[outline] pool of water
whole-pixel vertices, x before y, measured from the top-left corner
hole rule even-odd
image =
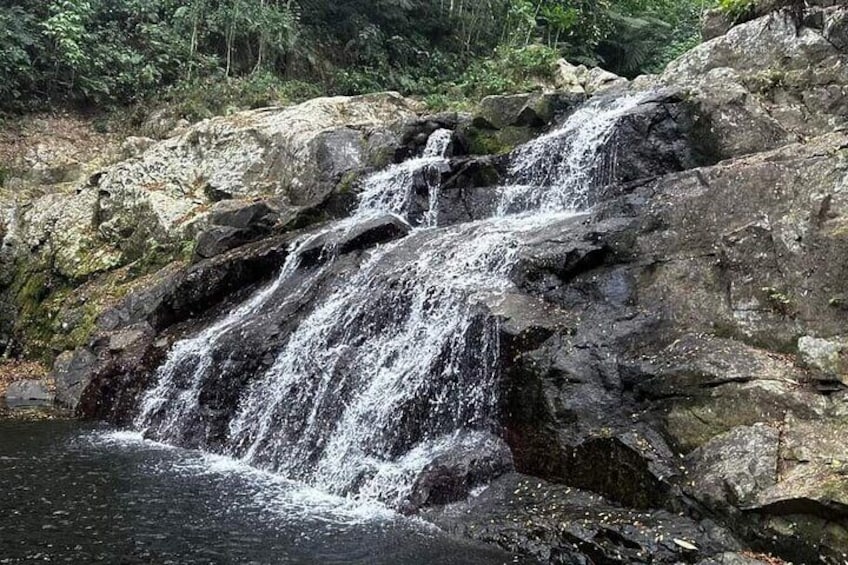
[[[232,460],[148,442],[133,434],[67,420],[18,421],[0,419],[0,564],[46,563],[173,564],[331,564],[408,565],[529,563],[523,559],[447,536],[427,523],[399,516],[376,504],[364,504],[325,495],[272,474],[263,473]]]

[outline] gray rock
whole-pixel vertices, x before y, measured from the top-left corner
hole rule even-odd
[[[746,427],[739,427],[716,437],[687,456],[687,479],[691,485],[690,489],[699,499],[711,505],[745,507],[753,503],[763,492],[777,483],[777,476],[779,449],[779,429],[762,424]]]
[[[316,237],[300,248],[301,264],[305,266],[309,266],[319,263],[335,254],[345,254],[355,252],[402,237],[411,231],[411,227],[395,215],[385,214],[358,224],[340,233],[324,233]]]
[[[538,128],[549,124],[557,117],[567,112],[586,98],[580,93],[529,93],[524,94],[488,96],[482,99],[472,123],[477,127],[492,129],[501,129],[509,127],[521,127]]]
[[[5,393],[5,400],[7,405],[11,407],[34,406],[41,406],[52,405],[55,396],[49,391],[41,380],[37,379],[29,379],[14,382],[9,385]]]
[[[556,88],[565,92],[578,95],[586,95],[585,86],[588,69],[584,65],[577,66],[573,65],[564,59],[557,60],[557,67],[554,82]]]
[[[291,218],[296,213],[290,208],[283,208],[273,201],[246,202],[225,200],[216,204],[209,216],[210,227],[200,232],[197,236],[195,250],[196,258],[209,258],[239,246],[269,236],[282,220],[283,214]]]
[[[94,369],[97,359],[89,350],[80,348],[74,351],[66,351],[59,355],[54,363],[52,376],[56,384],[56,402],[60,405],[74,411],[80,403],[80,398],[92,379]]]
[[[139,156],[156,143],[156,140],[148,137],[128,136],[122,143],[120,147],[121,156],[125,159],[135,158]]]
[[[592,96],[610,92],[617,89],[623,89],[629,82],[628,80],[615,74],[598,67],[592,67],[588,72],[585,78],[585,83],[584,88],[588,96]]]
[[[836,381],[848,386],[848,340],[841,338],[822,339],[809,336],[803,336],[798,341],[798,348],[800,360],[809,367],[819,373],[821,378]]]
[[[507,550],[531,555],[543,563],[576,564],[606,563],[617,565],[636,563],[671,563],[692,562],[699,557],[718,555],[739,549],[739,544],[731,535],[708,521],[700,524],[689,518],[661,510],[635,511],[621,507],[593,493],[549,483],[534,477],[512,474],[495,481],[479,495],[441,509],[428,510],[423,515],[448,532],[499,545]]]
[[[21,215],[23,239],[31,249],[54,249],[56,269],[66,278],[81,279],[146,256],[156,244],[174,249],[191,240],[204,225],[209,205],[220,200],[275,197],[288,206],[314,206],[324,201],[334,190],[342,175],[367,168],[371,154],[390,150],[400,142],[391,132],[399,123],[416,118],[414,104],[396,94],[386,93],[355,97],[318,98],[294,107],[253,110],[204,121],[195,125],[183,135],[154,144],[137,156],[102,170],[72,193],[56,193],[43,196]],[[210,246],[209,253],[231,246],[232,234],[217,234]],[[132,146],[149,142],[134,140]],[[241,242],[252,238],[238,237]]]
[[[702,108],[704,134],[712,137],[719,155],[724,158],[767,150],[808,137],[822,135],[845,123],[848,115],[848,97],[846,91],[848,53],[838,47],[838,40],[832,41],[830,35],[839,36],[841,16],[839,11],[828,16],[833,29],[827,32],[823,18],[820,25],[813,21],[798,23],[786,12],[771,13],[732,28],[727,33],[702,44],[670,64],[662,76],[663,83],[686,89]]]
[[[848,9],[840,9],[828,14],[824,26],[824,36],[838,49],[843,51],[848,50]]]

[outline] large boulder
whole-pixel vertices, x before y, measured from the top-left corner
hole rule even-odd
[[[848,114],[848,52],[839,44],[846,12],[844,7],[817,8],[801,21],[790,11],[772,12],[732,28],[728,32],[698,46],[669,65],[661,78],[664,83],[686,89],[701,108],[704,119],[704,134],[713,138],[719,156],[723,158],[764,151],[803,139],[824,134],[845,125]]]
[[[513,470],[512,456],[509,449],[501,439],[490,434],[477,432],[465,434],[458,438],[451,438],[450,446],[431,459],[417,475],[402,509],[412,512],[423,507],[437,506],[466,499],[472,491]]]
[[[47,387],[43,381],[38,379],[27,379],[14,382],[9,385],[5,392],[5,401],[8,406],[13,407],[41,406],[52,405],[54,399],[54,395]]]
[[[535,93],[489,96],[483,98],[479,104],[473,123],[478,127],[493,129],[502,129],[509,126],[520,127],[544,127],[585,100],[585,96],[577,94],[553,92],[555,93]]]
[[[598,67],[588,68],[584,65],[574,65],[563,59],[557,61],[554,76],[554,84],[557,89],[570,94],[591,96],[615,90],[620,90],[628,84],[628,80],[615,74]]]
[[[282,214],[283,210],[289,213],[287,219],[292,220],[295,215],[292,211],[281,207],[273,200],[250,202],[227,200],[214,204],[209,217],[209,227],[198,234],[194,252],[197,258],[209,258],[249,242],[268,236],[283,219]]]
[[[213,203],[223,200],[275,196],[286,206],[306,207],[318,205],[326,199],[345,175],[362,171],[375,163],[384,164],[397,148],[399,141],[392,131],[416,116],[413,103],[395,94],[386,93],[355,97],[318,98],[293,107],[252,110],[200,122],[182,135],[157,143],[137,158],[120,163],[97,176],[84,190],[97,195],[93,221],[103,239],[127,248],[131,243],[191,234],[192,227]]]

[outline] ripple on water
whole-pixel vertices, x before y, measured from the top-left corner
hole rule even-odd
[[[340,526],[401,519],[396,512],[375,501],[364,501],[332,495],[277,474],[250,465],[232,457],[204,452],[184,449],[145,438],[140,432],[128,430],[93,431],[79,438],[89,445],[128,450],[160,450],[164,452],[179,453],[179,459],[153,462],[145,469],[153,474],[188,477],[214,476],[237,483],[242,501],[236,506],[248,507],[275,514],[284,519],[300,520],[305,517]]]
[[[136,433],[107,431],[70,421],[0,421],[0,563],[18,565],[48,562],[84,564],[94,563],[208,565],[280,564],[397,565],[487,565],[513,562],[513,556],[458,540],[391,512],[382,506],[331,496],[228,458],[177,448],[146,440]]]

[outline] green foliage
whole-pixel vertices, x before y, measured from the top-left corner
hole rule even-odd
[[[551,62],[562,55],[574,63],[599,64],[612,71],[629,75],[660,70],[665,63],[698,41],[698,19],[706,0],[346,0],[342,3],[323,0],[0,0],[0,111],[58,102],[85,105],[125,105],[162,97],[183,105],[186,117],[203,117],[229,108],[245,107],[321,93],[350,94],[389,89],[430,97],[430,102],[440,106],[488,94],[534,88],[549,75]],[[750,0],[709,0],[730,11],[742,10]]]
[[[159,103],[166,105],[177,115],[192,121],[208,118],[247,108],[257,108],[272,105],[302,101],[322,94],[315,84],[294,80],[287,81],[267,71],[262,71],[243,77],[211,77],[179,82],[159,96]]]
[[[4,100],[11,104],[17,103],[23,95],[31,91],[36,78],[36,74],[30,54],[35,48],[36,44],[39,40],[36,27],[36,18],[19,6],[13,6],[0,12],[0,100]]]
[[[754,0],[718,0],[718,6],[721,11],[729,15],[733,19],[737,19],[742,17],[754,7]]]
[[[661,72],[666,64],[700,42],[700,15],[707,4],[698,0],[628,0],[620,3],[615,10],[610,12],[612,31],[599,44],[596,51],[603,66],[609,70],[630,77],[646,72],[653,73]]]
[[[525,47],[500,46],[496,49],[493,56],[475,61],[460,78],[459,87],[466,96],[477,98],[492,94],[539,90],[541,82],[551,82],[559,53],[552,48],[541,45],[529,45]]]

